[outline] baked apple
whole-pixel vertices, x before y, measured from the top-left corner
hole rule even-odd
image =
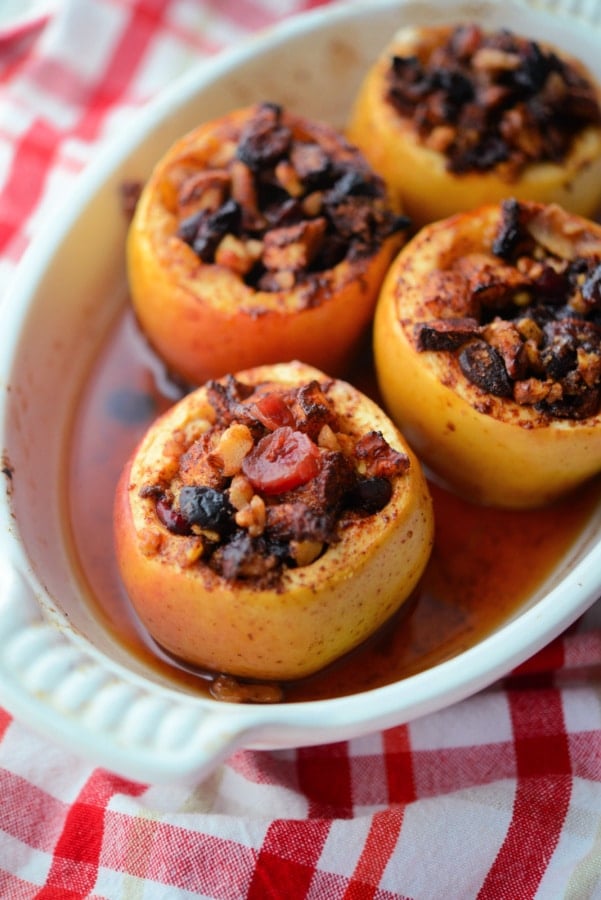
[[[391,267],[379,298],[374,327],[375,362],[384,404],[422,460],[442,480],[474,501],[502,507],[524,508],[545,505],[601,471],[601,227],[556,206],[509,200],[425,226],[405,247]]]
[[[286,680],[312,674],[362,642],[398,609],[412,592],[428,560],[432,544],[433,518],[430,495],[419,463],[385,413],[355,388],[303,364],[296,362],[256,368],[206,383],[182,399],[152,425],[122,474],[114,503],[117,558],[126,590],[143,624],[161,647],[186,662],[214,672],[255,679]]]
[[[171,370],[193,385],[253,365],[299,359],[341,375],[349,365],[372,317],[379,288],[390,260],[400,246],[408,221],[391,209],[383,180],[372,172],[360,152],[331,127],[288,112],[277,105],[267,103],[234,111],[217,120],[207,122],[179,140],[160,160],[138,199],[128,235],[128,275],[133,305],[143,333]]]
[[[403,27],[367,73],[354,105],[347,133],[396,194],[416,226],[510,197],[546,203],[555,202],[580,215],[592,216],[601,204],[601,116],[599,87],[580,63],[555,49],[504,30],[488,33],[475,23],[461,26]]]

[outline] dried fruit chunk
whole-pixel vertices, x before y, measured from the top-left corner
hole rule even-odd
[[[483,340],[469,341],[459,353],[458,359],[461,370],[471,382],[486,392],[501,397],[507,397],[512,396],[512,386],[501,356],[490,344]]]
[[[408,27],[400,29],[367,74],[356,100],[346,131],[397,194],[412,220],[420,225],[512,195],[519,198],[543,202],[556,202],[576,213],[591,217],[601,204],[601,90],[581,63],[557,49],[503,29],[489,32],[474,23],[454,26]]]
[[[128,234],[128,273],[133,305],[143,332],[171,370],[192,384],[260,363],[301,358],[339,375],[348,367],[372,317],[379,286],[392,256],[402,243],[408,222],[389,201],[384,181],[372,171],[362,155],[332,127],[295,115],[271,102],[238,110],[202,125],[175,143],[157,164],[142,191]]]
[[[419,462],[383,411],[354,388],[304,364],[294,363],[256,368],[204,386],[186,396],[152,426],[124,470],[115,500],[115,538],[120,572],[133,605],[152,636],[170,652],[192,664],[224,673],[261,679],[292,679],[314,672],[366,639],[405,601],[417,583],[431,551],[433,532],[432,503]],[[253,435],[253,444],[237,471],[224,479],[212,449],[223,433],[239,425]],[[201,439],[194,439],[196,416],[207,417],[207,405],[213,408],[210,427]],[[191,446],[184,441],[173,466],[173,433],[190,434]],[[336,449],[318,443],[325,426]],[[205,465],[188,461],[203,450],[206,455]],[[286,406],[289,424],[277,425]],[[264,415],[266,408],[277,411],[274,419]],[[219,487],[209,473],[214,466]]]
[[[427,465],[449,484],[476,501],[507,507],[528,507],[547,503],[601,471],[601,297],[597,288],[601,253],[601,226],[555,206],[510,200],[427,225],[402,251],[392,265],[377,304],[374,339],[377,375],[385,405]],[[456,318],[458,307],[470,312],[469,318]]]
[[[321,467],[321,454],[316,444],[303,432],[293,430],[290,426],[283,426],[265,435],[243,461],[242,471],[254,487],[267,495],[280,494],[305,484],[317,476]]]

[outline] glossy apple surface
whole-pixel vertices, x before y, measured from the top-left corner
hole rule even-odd
[[[184,433],[206,414],[206,391],[202,386],[178,403],[152,426],[122,474],[115,501],[115,530],[117,557],[124,584],[139,617],[155,640],[171,653],[197,666],[242,677],[282,680],[295,679],[317,671],[365,640],[399,608],[415,587],[430,555],[433,536],[433,513],[428,488],[419,463],[397,429],[373,402],[343,381],[329,382],[321,372],[300,363],[255,368],[236,377],[249,384],[265,382],[298,387],[314,379],[328,382],[327,396],[332,400],[348,434],[360,435],[377,428],[392,447],[410,458],[407,472],[393,479],[391,500],[376,514],[342,518],[338,538],[313,562],[284,570],[278,583],[268,587],[256,586],[251,579],[228,580],[200,561],[181,565],[190,547],[190,539],[173,534],[158,520],[155,500],[140,496],[140,486],[165,475],[165,469],[178,464],[166,450],[175,435]]]
[[[310,210],[300,224],[294,211],[292,228],[299,227],[304,234],[288,248],[275,242],[286,235],[285,228],[254,225],[244,234],[242,243],[225,241],[210,261],[204,261],[177,233],[183,217],[199,202],[209,202],[212,185],[199,201],[189,185],[206,176],[227,178],[220,201],[236,199],[244,221],[259,222],[263,216],[259,193],[251,183],[250,170],[236,156],[236,149],[258,107],[240,109],[203,125],[181,139],[162,157],[142,191],[128,235],[128,276],[133,305],[142,330],[169,368],[192,384],[202,384],[206,379],[261,364],[300,359],[336,375],[345,374],[371,321],[378,292],[388,264],[401,243],[401,232],[393,227],[397,218],[386,198],[386,190],[359,152],[331,127],[283,111],[278,127],[289,129],[296,147],[311,148],[324,172],[313,174],[310,161],[301,164],[309,170],[302,184],[288,159],[263,164],[270,180],[282,179],[274,188],[281,210],[300,205]],[[365,243],[357,237],[361,228],[345,221],[345,197],[335,213],[328,199],[345,173],[347,178],[368,179],[372,186],[378,180],[380,196],[375,200],[365,193],[361,215],[369,230],[375,220],[367,205],[393,225]],[[246,271],[248,253],[257,255],[257,267],[267,264],[272,282],[267,289],[262,281],[253,282]],[[331,263],[314,261],[320,238],[314,234],[325,225]],[[330,240],[334,218],[342,230]],[[323,180],[328,165],[339,174]]]
[[[384,404],[424,464],[447,485],[476,502],[502,507],[525,508],[547,504],[601,471],[601,416],[599,412],[579,419],[551,417],[534,406],[517,403],[512,396],[496,396],[468,380],[458,362],[457,353],[418,349],[415,326],[434,317],[465,316],[468,290],[464,276],[471,258],[475,265],[490,265],[489,274],[505,277],[505,263],[491,254],[491,246],[499,227],[501,212],[499,206],[489,206],[424,227],[403,249],[391,267],[379,298],[374,327],[374,347],[377,376]],[[532,206],[532,226],[544,242],[578,258],[601,260],[601,227],[556,208]]]
[[[601,205],[601,129],[599,125],[587,127],[576,136],[567,155],[560,161],[530,162],[518,175],[509,177],[499,165],[491,169],[458,173],[448,170],[444,152],[425,142],[410,118],[399,115],[385,98],[390,59],[395,55],[406,57],[429,55],[434,47],[449,35],[448,27],[428,28],[407,27],[401,30],[367,73],[356,99],[347,128],[349,139],[359,146],[376,171],[382,175],[413,222],[418,227],[456,213],[499,201],[508,196],[545,203],[554,202],[575,213],[588,217],[594,215]]]

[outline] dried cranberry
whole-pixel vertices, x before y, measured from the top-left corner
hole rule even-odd
[[[252,404],[254,412],[258,420],[267,428],[272,431],[279,427],[286,425],[292,425],[294,421],[294,417],[289,407],[281,396],[276,393],[271,393],[260,397]]]
[[[264,437],[245,458],[242,465],[242,470],[254,488],[268,495],[279,494],[296,488],[312,480],[319,473],[321,465],[321,455],[318,447],[306,434],[294,430],[288,426],[283,426]]]
[[[184,535],[190,534],[190,523],[183,515],[172,507],[164,497],[159,497],[156,504],[156,511],[160,522],[173,534]]]

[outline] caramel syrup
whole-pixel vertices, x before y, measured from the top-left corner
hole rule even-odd
[[[435,547],[425,573],[413,596],[381,631],[350,654],[314,676],[285,686],[285,700],[298,701],[329,698],[371,689],[422,671],[469,648],[510,616],[541,585],[578,536],[599,498],[599,486],[579,491],[559,503],[541,510],[515,512],[478,507],[431,483],[436,519]],[[124,312],[106,341],[83,388],[74,422],[67,489],[73,548],[95,615],[112,637],[168,682],[206,694],[209,674],[188,669],[162,652],[145,631],[132,610],[119,577],[113,551],[112,520],[113,497],[121,469],[153,419],[183,393],[163,375],[163,369],[140,336],[129,310]],[[361,390],[372,392],[373,378],[369,364],[362,364],[353,380]]]

